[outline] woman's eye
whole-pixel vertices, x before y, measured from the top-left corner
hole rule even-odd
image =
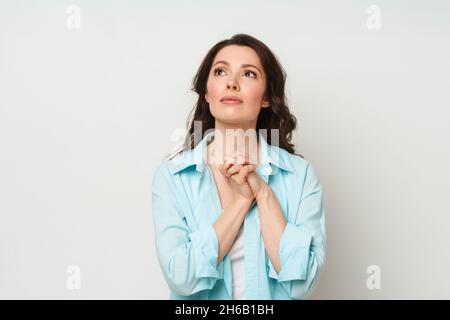
[[[246,71],[245,70],[244,75],[248,77],[249,76],[255,78],[256,78],[256,73],[252,71]],[[222,75],[221,72],[225,73],[225,71],[224,70],[220,68],[216,68],[215,70],[214,68],[214,75]]]
[[[243,74],[246,75],[251,74],[252,76],[252,77],[256,78],[256,73],[252,71],[247,71]]]
[[[223,72],[224,70],[220,68],[216,68],[214,71],[214,75],[218,75],[218,72]]]

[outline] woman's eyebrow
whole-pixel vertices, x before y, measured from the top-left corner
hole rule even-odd
[[[262,73],[259,68],[252,64],[245,64],[241,65],[241,68],[250,67],[252,67],[256,69],[262,74]],[[215,62],[213,66],[217,64],[221,63],[225,64],[229,66],[230,64],[226,61],[220,60],[220,61]]]

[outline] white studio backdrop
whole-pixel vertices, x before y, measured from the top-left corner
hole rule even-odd
[[[0,0],[0,299],[168,299],[169,293],[157,260],[154,243],[150,185],[155,167],[177,144],[196,97],[190,90],[192,79],[203,57],[212,45],[237,33],[248,33],[263,41],[275,52],[287,73],[287,95],[292,112],[299,119],[299,127],[294,133],[295,148],[315,167],[324,189],[324,204],[327,216],[328,249],[326,265],[311,299],[409,299],[450,298],[450,239],[449,226],[450,154],[450,97],[450,3],[446,1],[257,1],[173,2],[167,5],[161,1],[10,1]]]

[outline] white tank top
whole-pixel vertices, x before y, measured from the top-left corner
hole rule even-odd
[[[245,270],[244,255],[244,251],[243,224],[238,233],[234,243],[229,251],[231,261],[232,277],[232,300],[241,300],[245,299]]]

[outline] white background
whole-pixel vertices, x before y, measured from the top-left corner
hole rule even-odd
[[[288,74],[287,94],[291,111],[299,119],[299,129],[293,133],[297,149],[316,169],[324,189],[324,204],[327,216],[328,248],[326,265],[312,299],[337,299],[450,298],[449,200],[450,180],[449,112],[450,64],[450,5],[448,1],[282,1],[262,4],[258,1],[222,1],[174,2],[170,5],[144,1],[1,1],[0,6],[0,299],[60,298],[105,298],[168,299],[169,291],[158,264],[154,244],[150,185],[155,166],[179,143],[171,135],[185,128],[186,119],[195,102],[195,95],[189,90],[193,76],[207,51],[216,43],[237,33],[248,33],[265,42],[277,55]],[[366,284],[369,265],[378,265],[381,271],[381,290],[369,290]],[[369,5],[377,5],[381,11],[381,30],[371,30],[366,26]],[[67,286],[69,265],[78,265],[81,270],[81,289],[72,291]],[[72,3],[81,9],[81,29],[71,29],[66,26],[70,15],[65,11]]]

